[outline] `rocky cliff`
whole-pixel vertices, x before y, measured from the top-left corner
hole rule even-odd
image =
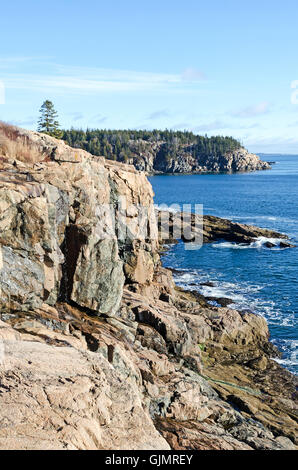
[[[83,149],[94,155],[103,155],[107,158],[134,165],[136,169],[150,174],[201,173],[224,173],[243,172],[270,169],[270,164],[261,160],[258,156],[250,153],[242,147],[240,142],[231,137],[215,136],[211,137],[196,135],[191,132],[171,131],[167,130],[163,131],[157,130],[152,131],[140,130],[89,130],[85,131],[72,129],[63,132],[63,140],[71,146]]]
[[[0,442],[0,449],[294,449],[297,442],[296,379],[270,358],[278,353],[271,344],[265,320],[250,313],[212,306],[203,298],[176,288],[170,272],[162,268],[159,256],[158,229],[154,211],[152,189],[144,175],[130,166],[95,158],[82,150],[72,149],[62,142],[41,134],[2,126],[0,132]]]
[[[242,148],[224,153],[214,154],[207,156],[194,156],[192,145],[179,148],[175,156],[170,154],[165,155],[163,151],[163,143],[155,144],[154,145],[145,143],[142,151],[135,152],[133,156],[127,159],[128,163],[133,164],[135,168],[148,174],[179,174],[224,173],[247,172],[271,169],[270,164],[260,159],[257,155],[249,153],[246,149]]]

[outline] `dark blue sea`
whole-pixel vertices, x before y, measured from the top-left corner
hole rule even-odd
[[[175,275],[177,285],[199,290],[202,294],[212,297],[226,297],[233,300],[231,307],[251,310],[265,317],[268,322],[273,343],[283,352],[283,357],[279,362],[294,373],[298,374],[298,328],[297,324],[298,310],[298,248],[290,249],[269,249],[264,246],[264,240],[260,240],[249,247],[245,247],[222,241],[207,245],[196,251],[185,250],[184,243],[171,246],[163,258],[164,266],[174,268],[182,272]],[[261,159],[276,162],[272,170],[242,174],[155,176],[150,178],[155,194],[156,205],[167,204],[204,204],[204,213],[230,219],[236,222],[245,223],[276,230],[287,234],[298,246],[298,156],[288,155],[265,155]],[[213,287],[201,286],[205,281],[213,283]]]

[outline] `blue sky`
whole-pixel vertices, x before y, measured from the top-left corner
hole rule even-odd
[[[189,129],[197,133],[212,135],[232,135],[242,140],[249,150],[256,152],[298,153],[298,104],[291,103],[291,83],[298,79],[298,0],[264,0],[245,2],[233,0],[170,0],[149,1],[55,0],[49,2],[15,0],[1,3],[0,32],[0,80],[5,89],[5,103],[0,105],[0,119],[31,129],[36,129],[39,108],[45,98],[54,101],[62,127],[147,128]]]

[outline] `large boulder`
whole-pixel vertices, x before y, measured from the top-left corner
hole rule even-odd
[[[152,281],[155,266],[159,260],[157,253],[158,244],[151,185],[144,176],[132,167],[119,163],[107,162],[103,157],[95,157],[82,150],[72,149],[63,142],[42,134],[14,128],[13,137],[20,147],[26,143],[26,151],[34,155],[34,160],[21,158],[14,145],[12,153],[6,153],[1,162],[0,189],[0,310],[28,310],[40,307],[44,302],[53,305],[60,299],[67,300],[92,311],[110,316],[116,315],[119,307],[126,275],[127,282],[145,286]]]

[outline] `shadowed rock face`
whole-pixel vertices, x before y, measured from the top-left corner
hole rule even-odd
[[[136,169],[152,174],[158,174],[162,173],[171,174],[177,174],[182,173],[186,174],[215,173],[225,173],[246,172],[271,169],[270,163],[261,160],[257,155],[249,153],[246,149],[242,148],[237,150],[228,152],[222,155],[212,155],[207,158],[195,158],[193,155],[192,147],[181,147],[175,158],[165,157],[162,151],[163,143],[150,143],[143,141],[145,149],[142,153],[128,159],[129,163],[133,164]]]
[[[22,163],[11,154],[1,160],[0,183],[0,400],[0,449],[133,449],[294,449],[297,442],[297,380],[270,358],[279,354],[269,341],[268,327],[264,319],[253,314],[209,305],[207,299],[179,289],[174,285],[171,273],[160,266],[157,225],[154,213],[152,189],[144,175],[127,165],[111,163],[80,150],[71,149],[61,142],[38,133],[14,130],[19,139],[25,138],[34,155],[34,163]],[[205,220],[204,241],[211,241],[224,233],[239,237],[255,237],[258,229],[210,217]],[[128,229],[124,234],[124,224],[113,225],[105,204],[117,206],[122,196],[126,197],[129,208]],[[145,210],[148,237],[142,238],[142,222],[134,209],[139,203]],[[115,217],[121,222],[120,210]]]

